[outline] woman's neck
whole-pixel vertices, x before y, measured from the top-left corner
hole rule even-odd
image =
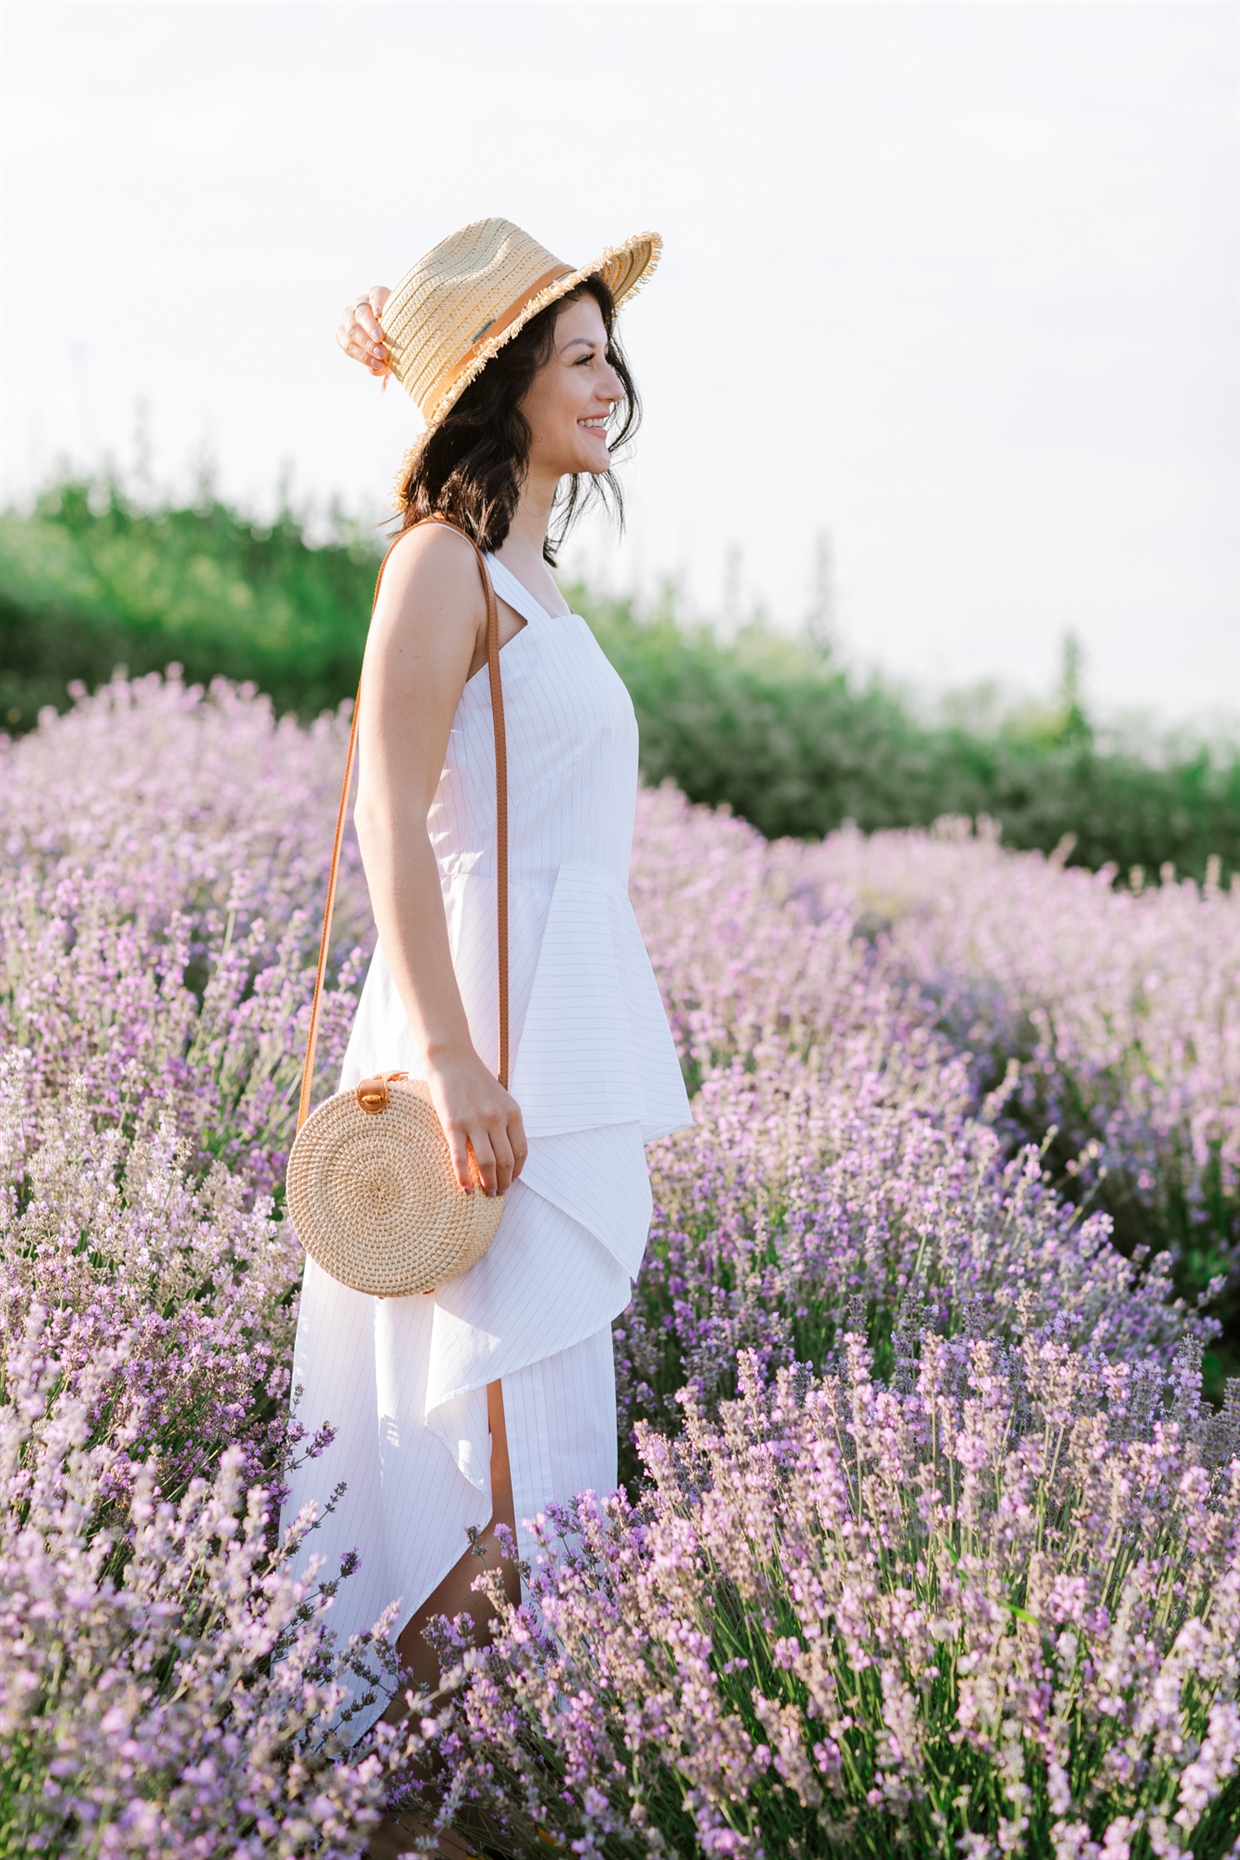
[[[530,470],[521,492],[506,538],[496,553],[497,557],[550,612],[568,611],[543,557],[543,547],[548,530],[559,477]],[[550,603],[544,598],[549,591],[555,597]]]

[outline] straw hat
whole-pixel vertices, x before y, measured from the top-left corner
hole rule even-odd
[[[656,233],[639,233],[580,269],[565,264],[513,223],[499,217],[477,221],[448,236],[415,263],[388,298],[380,317],[391,360],[391,370],[417,406],[431,431],[491,358],[537,314],[594,274],[603,277],[617,304],[635,292],[657,264],[662,242]]]

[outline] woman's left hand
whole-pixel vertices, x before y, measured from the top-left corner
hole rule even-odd
[[[390,294],[388,287],[378,286],[343,311],[336,333],[337,342],[347,355],[366,366],[374,377],[383,377],[388,371],[390,362],[384,334],[378,318]]]

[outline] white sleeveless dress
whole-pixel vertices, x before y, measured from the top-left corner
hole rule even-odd
[[[400,1597],[402,1626],[467,1549],[467,1526],[485,1527],[491,1515],[486,1384],[501,1379],[521,1555],[533,1554],[524,1521],[583,1490],[615,1488],[617,1446],[611,1322],[625,1308],[644,1250],[652,1205],[643,1145],[692,1121],[676,1053],[626,889],[637,786],[637,727],[629,695],[580,616],[550,617],[503,564],[488,556],[496,593],[528,622],[501,650],[509,772],[511,1090],[522,1108],[530,1152],[485,1259],[433,1295],[381,1300],[353,1292],[306,1263],[293,1368],[299,1418],[312,1431],[328,1421],[337,1429],[330,1448],[292,1473],[284,1524],[310,1499],[322,1506],[341,1480],[348,1489],[303,1550],[326,1558],[328,1576],[348,1549],[360,1552],[360,1569],[339,1588],[332,1617],[342,1644]],[[494,1067],[498,1042],[494,750],[486,668],[465,684],[428,823],[441,879],[453,959],[476,1050]],[[368,973],[343,1066],[342,1090],[382,1068],[425,1077],[423,1059],[379,947]]]

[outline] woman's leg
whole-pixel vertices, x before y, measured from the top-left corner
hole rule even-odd
[[[491,1449],[490,1469],[492,1496],[492,1517],[476,1546],[468,1549],[406,1625],[397,1643],[399,1655],[415,1686],[434,1692],[439,1683],[439,1659],[423,1636],[427,1622],[439,1615],[453,1617],[463,1612],[473,1617],[477,1644],[488,1644],[492,1608],[484,1595],[472,1591],[472,1582],[485,1570],[502,1569],[506,1596],[514,1605],[520,1602],[520,1576],[514,1564],[502,1561],[494,1527],[503,1523],[515,1536],[516,1526],[502,1387],[498,1380],[488,1385],[487,1396]],[[477,1555],[477,1549],[486,1549],[485,1560]]]
[[[489,1549],[486,1565],[472,1553],[462,1558],[406,1627],[398,1644],[402,1659],[417,1683],[432,1691],[438,1683],[438,1662],[421,1634],[428,1620],[438,1613],[471,1613],[479,1641],[488,1639],[489,1604],[469,1589],[481,1567],[496,1567],[495,1524],[504,1523],[514,1530],[518,1498],[523,1514],[533,1516],[552,1499],[566,1505],[579,1490],[589,1487],[601,1496],[616,1485],[615,1384],[611,1330],[609,1325],[576,1346],[518,1372],[488,1386],[493,1516],[479,1542]],[[428,1827],[429,1808],[387,1820],[370,1842],[370,1860],[394,1860],[403,1839]],[[473,1851],[468,1836],[440,1835],[437,1849],[444,1860],[461,1860]],[[502,1564],[505,1589],[511,1603],[519,1601],[519,1575],[512,1563]],[[506,1410],[513,1422],[513,1441],[508,1438]],[[526,1541],[522,1554],[534,1555],[533,1541]],[[483,1835],[483,1852],[493,1851]]]
[[[477,1541],[488,1552],[484,1561],[472,1546],[435,1589],[404,1628],[396,1647],[414,1686],[433,1693],[439,1684],[439,1662],[423,1633],[428,1622],[438,1615],[456,1616],[464,1611],[473,1617],[477,1644],[488,1643],[491,1607],[484,1596],[473,1592],[470,1585],[484,1568],[502,1567],[505,1591],[512,1603],[520,1602],[520,1578],[514,1564],[502,1561],[495,1535],[495,1524],[504,1524],[515,1534],[511,1476],[501,1382],[488,1384],[487,1393],[491,1451],[492,1519]],[[430,1830],[431,1805],[424,1809],[411,1808],[398,1815],[389,1815],[373,1833],[366,1849],[370,1860],[392,1860],[408,1850],[413,1838]],[[477,1851],[454,1833],[440,1834],[436,1851],[447,1860],[465,1860]],[[405,1715],[404,1699],[397,1698],[383,1716],[395,1722]],[[429,1778],[434,1772],[433,1763],[426,1773]]]

